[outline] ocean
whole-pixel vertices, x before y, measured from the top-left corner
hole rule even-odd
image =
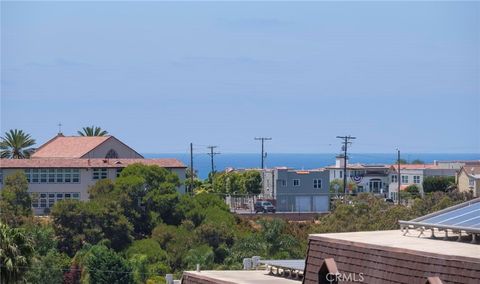
[[[265,161],[265,167],[277,167],[284,166],[296,169],[311,169],[323,167],[335,164],[335,154],[329,153],[315,154],[269,153]],[[259,168],[261,164],[261,154],[246,154],[222,153],[214,157],[215,167],[217,171],[221,171],[228,167],[239,168]],[[480,153],[415,153],[404,153],[400,158],[410,161],[417,159],[424,161],[426,163],[431,163],[435,160],[480,160]],[[349,153],[350,163],[387,164],[391,164],[396,162],[396,153]],[[201,179],[207,178],[211,168],[210,157],[205,153],[196,153],[194,156],[194,168]],[[176,158],[182,161],[185,165],[190,166],[190,155],[186,153],[150,153],[148,154],[142,154],[147,158]]]

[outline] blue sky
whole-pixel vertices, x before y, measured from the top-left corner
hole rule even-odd
[[[352,152],[393,152],[397,146],[407,152],[480,152],[480,2],[474,2],[339,2],[224,3],[100,2],[20,2],[2,2],[1,21],[1,131],[19,127],[30,133],[40,144],[55,135],[61,121],[64,134],[71,135],[83,126],[94,124],[104,128],[141,152],[186,152],[191,141],[200,147],[210,144],[219,145],[222,152],[256,152],[260,147],[254,136],[273,136],[267,147],[270,152],[338,152],[340,143],[334,136],[348,134],[357,136]]]

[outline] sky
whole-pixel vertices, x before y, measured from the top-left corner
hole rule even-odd
[[[480,2],[245,2],[241,3],[211,2],[1,2],[1,133],[16,127],[30,133],[40,144],[57,134],[60,121],[64,135],[74,135],[83,126],[98,125],[142,153],[187,153],[190,141],[201,150],[207,145],[218,145],[219,152],[242,153],[258,152],[260,145],[253,137],[273,137],[265,144],[270,153],[332,153],[340,150],[338,135],[352,135],[358,137],[351,146],[351,151],[371,153],[389,153],[398,148],[405,152],[454,153],[480,153]]]

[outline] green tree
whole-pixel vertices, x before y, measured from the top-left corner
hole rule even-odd
[[[67,200],[56,203],[52,211],[53,224],[58,241],[59,250],[71,256],[86,243],[95,244],[103,240],[108,240],[109,245],[116,250],[120,250],[128,246],[132,240],[132,233],[133,229],[131,224],[123,214],[121,209],[115,202],[97,201],[92,201],[86,202],[71,200]]]
[[[0,154],[1,158],[22,159],[29,158],[31,153],[33,152],[33,148],[29,148],[36,144],[34,139],[30,135],[26,133],[21,130],[15,129],[11,129],[1,138],[0,145]]]
[[[433,192],[438,191],[444,192],[455,184],[455,177],[445,176],[428,176],[424,178],[423,183],[423,189],[425,193]]]
[[[409,196],[412,198],[416,198],[420,197],[420,190],[418,186],[414,184],[410,185],[404,190],[409,194]]]
[[[1,198],[0,203],[0,207],[2,219],[5,222],[14,225],[18,225],[26,217],[32,216],[31,199],[28,190],[28,182],[24,173],[19,171],[18,171],[6,177],[4,181],[4,186],[0,193]]]
[[[153,239],[144,239],[135,241],[130,245],[126,251],[127,258],[131,258],[135,255],[145,255],[149,264],[152,264],[158,262],[163,262],[167,260],[167,255],[165,251],[161,247],[159,243]]]
[[[34,250],[31,239],[28,238],[24,231],[24,230],[10,227],[6,224],[0,222],[0,283],[19,283],[24,281],[25,272],[27,271],[27,267],[30,265]]]
[[[26,275],[27,283],[62,283],[63,279],[64,271],[67,271],[70,265],[70,258],[65,254],[60,253],[54,250],[50,251],[44,256],[34,260],[29,270]]]
[[[131,164],[122,171],[120,178],[116,182],[116,187],[118,186],[120,192],[130,192],[126,201],[135,202],[139,205],[130,204],[130,206],[122,205],[125,208],[132,207],[132,212],[126,213],[128,218],[130,214],[134,214],[142,219],[142,222],[135,221],[135,233],[148,235],[155,224],[163,221],[170,224],[175,223],[173,213],[179,197],[176,190],[180,183],[178,176],[174,173],[154,165]]]
[[[408,164],[408,161],[404,159],[399,159],[399,162],[397,159],[396,163],[404,164]]]
[[[188,269],[195,269],[196,265],[199,264],[202,269],[211,269],[213,265],[214,259],[214,253],[211,247],[207,245],[203,244],[203,245],[198,246],[189,250],[185,257],[184,261],[187,268]]]
[[[97,181],[94,185],[90,186],[88,190],[89,196],[90,199],[105,198],[111,198],[113,192],[115,188],[115,184],[112,180],[108,179],[102,179]]]
[[[87,127],[83,127],[82,130],[76,132],[81,136],[104,136],[108,135],[108,132],[105,130],[101,129],[101,127],[93,126],[94,125]]]
[[[416,159],[412,161],[411,164],[425,164],[425,162],[419,159]]]
[[[97,245],[91,247],[85,259],[85,269],[88,274],[88,283],[103,284],[115,284],[132,283],[133,281],[132,269],[126,260],[112,250],[102,245]]]
[[[262,181],[261,175],[260,172],[256,171],[247,171],[243,173],[241,177],[242,181],[242,185],[246,193],[251,194],[257,195],[261,193]]]

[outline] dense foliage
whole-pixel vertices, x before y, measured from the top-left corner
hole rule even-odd
[[[452,188],[455,184],[455,177],[445,176],[429,176],[424,178],[423,183],[423,188],[424,192],[430,192],[439,191],[444,192]]]
[[[19,171],[6,177],[4,181],[4,186],[0,193],[0,203],[1,221],[13,225],[17,225],[21,223],[24,218],[32,215],[31,200],[28,190],[28,183],[25,174]]]
[[[455,192],[440,192],[428,193],[422,198],[412,194],[407,206],[390,204],[369,194],[363,194],[349,198],[348,203],[333,202],[331,214],[320,217],[314,222],[287,222],[280,219],[267,219],[259,217],[255,220],[244,220],[232,214],[222,198],[205,190],[198,190],[195,195],[177,195],[175,188],[179,183],[178,177],[166,170],[155,166],[131,165],[123,170],[119,178],[114,181],[102,180],[90,188],[91,199],[87,202],[67,200],[56,203],[50,219],[32,217],[30,212],[22,205],[15,213],[22,216],[13,225],[0,225],[2,274],[2,283],[14,283],[21,280],[30,283],[122,283],[162,283],[165,273],[175,273],[177,278],[185,270],[195,269],[197,264],[203,269],[240,269],[243,258],[256,255],[266,258],[281,259],[306,257],[308,233],[344,232],[353,231],[398,229],[398,220],[407,220],[439,210],[471,197]],[[216,174],[211,177],[213,181],[224,181],[233,178],[235,186],[256,187],[256,173],[233,175]],[[24,176],[19,174],[11,177],[8,185],[22,188]],[[11,203],[18,198],[2,199],[12,206],[24,203]],[[19,197],[23,196],[23,190],[14,190]]]

